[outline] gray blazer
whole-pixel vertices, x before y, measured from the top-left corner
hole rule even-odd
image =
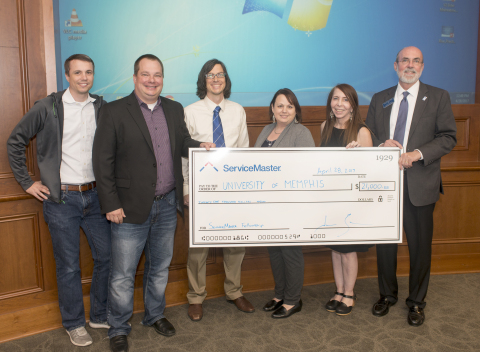
[[[275,142],[272,147],[275,148],[303,147],[315,147],[314,141],[310,131],[304,126],[300,124],[296,123],[292,121],[282,132],[278,138]],[[276,123],[272,123],[272,124],[265,126],[256,141],[254,147],[261,147],[265,140],[276,126]]]
[[[406,170],[408,183],[409,198],[414,206],[422,206],[435,203],[439,198],[439,192],[443,193],[440,169],[440,158],[451,151],[456,144],[456,125],[451,105],[448,91],[421,83],[412,119],[406,151],[411,152],[417,149],[421,151],[424,159],[414,163],[412,168]],[[373,95],[366,119],[366,124],[374,134],[374,145],[379,145],[390,138],[390,117],[392,104],[384,107],[384,103],[394,97],[397,87],[395,86]]]

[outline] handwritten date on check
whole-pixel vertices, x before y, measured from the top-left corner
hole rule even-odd
[[[189,153],[190,204],[189,231],[190,247],[209,247],[310,245],[402,243],[403,171],[399,171],[398,162],[401,151],[397,148],[358,148],[354,149],[336,148],[221,148],[209,150],[194,148]]]

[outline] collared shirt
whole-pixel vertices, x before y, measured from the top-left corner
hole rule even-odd
[[[76,102],[70,92],[69,87],[63,95],[62,99],[64,110],[64,117],[62,147],[62,160],[60,168],[60,178],[62,184],[83,184],[95,181],[92,162],[92,153],[93,141],[96,128],[95,113],[93,102],[96,100],[89,95],[85,102]]]
[[[249,140],[246,121],[246,116],[244,108],[239,104],[223,98],[219,105],[221,109],[219,113],[221,119],[226,147],[236,148],[249,147]],[[189,133],[193,139],[204,142],[213,142],[213,113],[217,105],[207,97],[188,106],[184,109],[185,113],[185,120]],[[189,194],[188,187],[189,182],[188,167],[188,159],[182,157],[182,162],[184,181],[184,195]]]
[[[407,90],[409,93],[407,97],[408,107],[408,111],[405,132],[404,140],[403,145],[403,152],[406,153],[406,147],[408,143],[408,138],[413,115],[418,95],[419,89],[419,80],[414,85]],[[400,106],[400,104],[404,97],[403,94],[406,90],[403,89],[400,84],[398,84],[393,103],[390,118],[390,139],[393,139],[394,134]]]
[[[159,95],[157,102],[152,110],[135,94],[149,131],[153,147],[156,160],[157,176],[155,195],[161,195],[170,192],[175,186],[175,181],[173,167],[173,161],[169,136],[168,127]]]

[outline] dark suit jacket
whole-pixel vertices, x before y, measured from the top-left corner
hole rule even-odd
[[[451,106],[449,95],[447,91],[420,82],[420,86],[411,124],[406,151],[411,152],[418,148],[422,153],[424,159],[414,163],[412,168],[406,170],[409,193],[409,197],[413,205],[422,206],[434,203],[439,200],[439,192],[443,192],[440,170],[440,158],[451,151],[456,144],[456,125]],[[393,103],[384,108],[383,104],[395,96],[397,85],[386,90],[375,94],[372,99],[369,108],[366,123],[373,133],[373,144],[378,145],[390,138],[390,116]]]
[[[123,207],[126,217],[123,222],[139,224],[145,222],[149,215],[155,194],[157,174],[156,161],[149,131],[134,92],[129,96],[107,104],[101,109],[93,146],[93,165],[101,208],[104,214]],[[200,142],[192,140],[185,124],[183,108],[180,103],[161,97],[161,102],[165,115],[168,127],[176,187],[177,207],[179,211],[183,213],[183,181],[181,161],[181,156],[188,157],[188,147],[199,147]]]

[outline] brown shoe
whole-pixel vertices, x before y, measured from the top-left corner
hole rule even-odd
[[[193,321],[199,321],[202,319],[203,315],[203,311],[202,304],[190,304],[188,310],[188,314],[189,318]]]
[[[227,302],[234,304],[240,311],[248,313],[253,313],[255,310],[254,306],[243,296],[240,297],[234,300],[227,300]]]

